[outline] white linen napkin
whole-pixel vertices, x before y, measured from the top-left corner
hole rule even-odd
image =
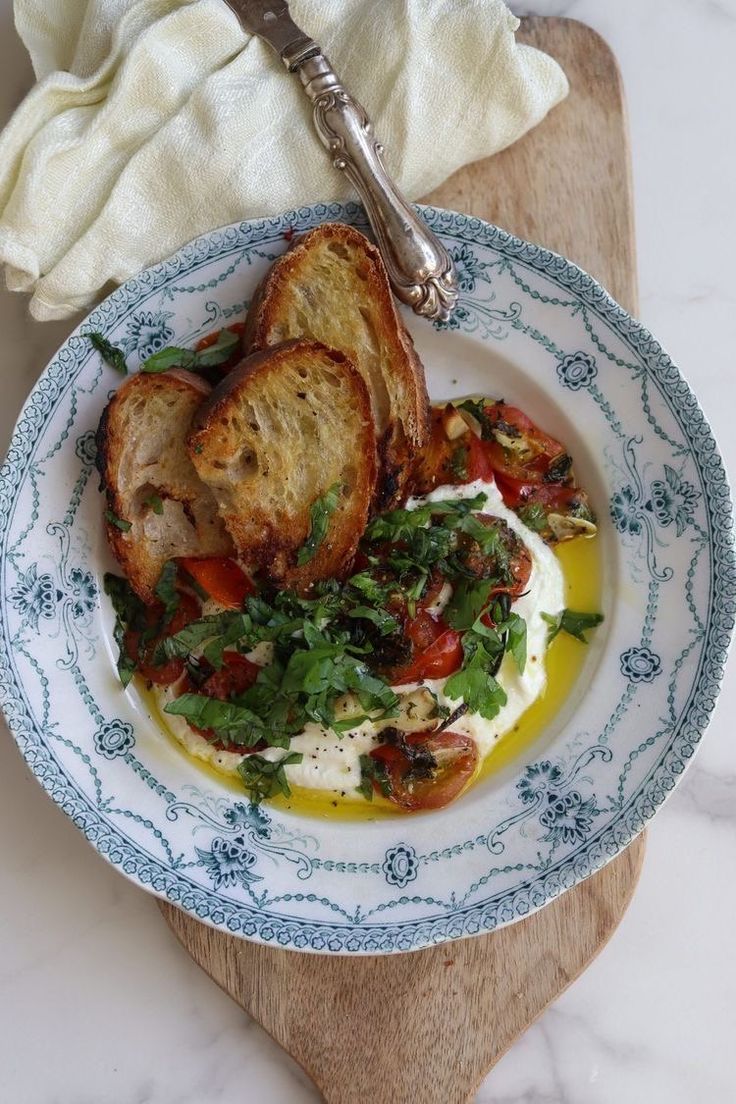
[[[145,266],[162,259],[199,233],[240,219],[279,213],[293,206],[350,196],[350,186],[332,166],[311,125],[311,108],[298,82],[262,42],[244,33],[223,0],[15,0],[16,27],[30,53],[38,81],[0,135],[0,254],[10,290],[32,292],[30,310],[37,319],[65,318]],[[322,45],[346,85],[366,107],[385,146],[387,166],[409,198],[420,198],[461,166],[504,148],[541,120],[567,93],[567,81],[559,66],[542,52],[515,43],[516,19],[501,0],[291,0],[292,16]]]

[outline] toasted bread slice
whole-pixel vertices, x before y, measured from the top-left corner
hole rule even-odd
[[[412,458],[429,437],[429,410],[424,371],[409,335],[399,318],[380,253],[356,228],[341,224],[324,224],[305,235],[273,265],[249,309],[244,337],[245,352],[260,350],[292,338],[312,338],[345,353],[356,366],[368,385],[377,432],[380,467],[375,509],[386,509],[399,501],[408,478]]]
[[[113,552],[138,596],[150,603],[164,563],[173,557],[227,555],[233,551],[232,541],[218,513],[214,496],[197,475],[186,450],[186,439],[195,412],[210,390],[209,385],[191,373],[176,370],[157,375],[140,373],[124,381],[104,410],[97,433],[98,463],[107,500],[107,537]]]
[[[224,521],[245,561],[276,583],[305,593],[315,580],[340,576],[349,568],[367,520],[376,480],[375,430],[368,391],[361,375],[345,355],[316,342],[292,341],[248,357],[218,385],[197,413],[189,440],[189,454],[202,480],[211,488]],[[310,533],[310,507],[338,483],[341,488],[334,511],[329,518],[326,534],[309,561],[299,566],[297,556]]]

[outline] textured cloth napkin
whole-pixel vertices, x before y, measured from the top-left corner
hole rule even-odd
[[[37,319],[65,318],[145,266],[162,259],[201,232],[246,218],[279,213],[293,206],[350,196],[350,186],[333,168],[311,125],[311,107],[298,82],[262,42],[244,33],[223,0],[15,0],[16,27],[31,56],[37,81],[0,136],[0,254],[10,290],[32,291],[30,310]],[[320,43],[349,90],[364,104],[386,149],[387,166],[409,198],[420,198],[459,167],[510,145],[567,94],[567,82],[559,66],[543,53],[514,42],[518,21],[500,0],[291,0],[292,16]]]

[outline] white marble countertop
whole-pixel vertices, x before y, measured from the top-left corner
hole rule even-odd
[[[208,1104],[261,1100],[276,1104],[306,1104],[319,1098],[299,1069],[186,957],[163,922],[153,900],[114,872],[40,791],[10,740],[0,739],[0,865],[2,872],[0,963],[0,1100],[14,1104]],[[477,1099],[485,1104],[723,1104],[736,1099],[736,1076],[732,1051],[736,1018],[736,955],[733,948],[736,905],[736,750],[729,718],[736,709],[736,665],[731,665],[714,721],[694,766],[651,827],[644,869],[633,903],[611,942],[580,980],[544,1014],[487,1078]],[[593,25],[612,44],[622,66],[629,104],[633,151],[642,317],[671,353],[695,389],[715,430],[730,468],[736,471],[736,378],[731,365],[736,297],[731,268],[736,249],[736,151],[732,117],[736,96],[736,0],[539,0],[516,11],[572,16]],[[3,448],[23,398],[70,325],[30,323],[22,298],[0,291],[4,386],[0,415],[0,440]],[[13,31],[10,0],[0,0],[0,124],[30,85],[31,69]]]

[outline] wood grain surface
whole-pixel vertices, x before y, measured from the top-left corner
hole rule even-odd
[[[582,972],[615,930],[631,898],[643,861],[644,841],[642,836],[606,867],[535,914],[497,932],[408,954],[357,959],[309,955],[257,945],[217,932],[161,901],[161,911],[187,951],[223,989],[304,1067],[330,1104],[456,1104],[470,1100],[487,1071],[548,1005]],[[564,66],[571,84],[570,96],[541,125],[506,152],[463,169],[427,198],[428,202],[481,216],[533,241],[567,254],[600,280],[627,309],[636,310],[637,301],[629,155],[620,74],[608,47],[594,31],[572,20],[532,18],[524,21],[519,39],[546,50]]]

